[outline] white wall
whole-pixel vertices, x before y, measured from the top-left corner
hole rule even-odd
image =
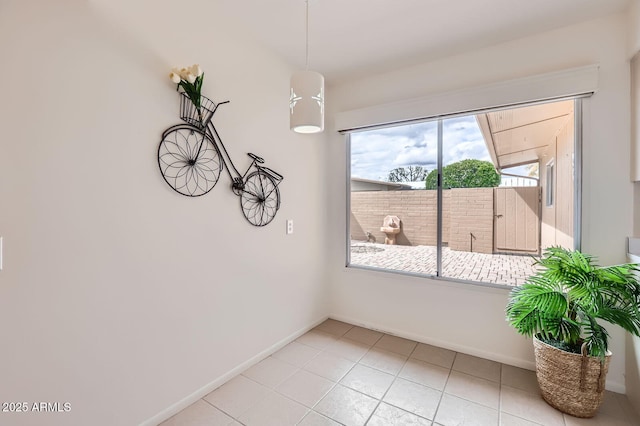
[[[640,343],[640,338],[633,336],[629,333],[627,335],[627,358],[625,376],[626,374],[626,387],[627,395],[633,406],[640,415],[640,412]]]
[[[636,89],[631,92],[631,115],[632,143],[630,155],[631,163],[631,177],[634,181],[639,178],[640,154],[638,147],[640,120],[640,97],[638,93],[640,84],[637,52],[640,52],[640,0],[632,0],[628,15],[629,29],[628,56],[633,59],[631,68],[632,88],[635,83]],[[640,338],[628,334],[627,339],[626,382],[627,394],[636,410],[640,415]],[[634,223],[632,236],[640,236],[640,181],[635,181],[634,186],[634,200],[633,211]]]
[[[628,36],[627,45],[628,57],[630,58],[640,50],[640,0],[631,0],[627,13],[628,29]]]
[[[315,324],[328,315],[327,292],[322,279],[323,249],[323,188],[320,137],[294,135],[288,128],[288,86],[291,69],[263,48],[245,42],[212,13],[195,13],[185,20],[186,3],[166,4],[151,12],[130,1],[126,19],[82,0],[22,2],[18,0],[0,3],[0,235],[4,237],[4,270],[0,271],[0,401],[71,402],[71,413],[0,414],[0,425],[135,425],[153,417],[185,398],[194,398],[248,360]],[[226,174],[208,195],[192,199],[176,194],[161,178],[157,163],[157,148],[162,130],[178,122],[178,96],[168,78],[169,67],[199,62],[206,72],[203,93],[216,100],[232,100],[213,118],[239,168],[249,165],[245,152],[255,152],[266,158],[266,164],[286,176],[281,186],[282,207],[273,223],[260,229],[246,223]],[[295,234],[285,236],[285,219],[295,219]],[[199,11],[203,4],[195,2],[191,12]]]
[[[583,250],[599,256],[602,264],[625,262],[625,239],[632,229],[633,187],[629,180],[629,66],[626,45],[626,19],[621,16],[613,16],[397,71],[332,86],[327,97],[335,113],[487,84],[596,63],[600,64],[598,93],[585,103],[583,197]],[[345,268],[346,190],[344,172],[346,151],[343,137],[334,133],[327,148],[331,198],[327,198],[331,236],[329,242],[329,269],[332,288],[332,316],[382,329],[419,340],[521,366],[533,367],[532,344],[508,327],[503,317],[508,291],[462,284]],[[620,329],[610,329],[611,337],[610,347],[614,354],[607,385],[610,390],[624,391],[625,335]]]

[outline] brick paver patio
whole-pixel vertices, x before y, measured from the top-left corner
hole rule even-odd
[[[526,278],[535,272],[536,268],[533,263],[535,259],[529,255],[488,254],[450,250],[447,246],[442,248],[443,257],[442,262],[443,276],[465,280],[475,281],[515,286],[523,284]],[[436,246],[414,246],[388,245],[356,241],[351,241],[351,261],[352,265],[366,266],[431,275],[436,275]]]

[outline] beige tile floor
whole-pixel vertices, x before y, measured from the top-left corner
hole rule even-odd
[[[580,419],[565,415],[546,404],[540,397],[534,372],[404,339],[329,319],[322,324],[231,380],[165,422],[161,426],[210,426],[219,425],[276,426],[299,425],[303,426],[358,425],[381,426],[407,425],[444,426],[639,426],[640,422],[625,395],[608,392],[598,415],[591,419]]]

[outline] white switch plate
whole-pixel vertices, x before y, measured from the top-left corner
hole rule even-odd
[[[286,221],[286,234],[292,234],[293,232],[293,220],[290,219]]]

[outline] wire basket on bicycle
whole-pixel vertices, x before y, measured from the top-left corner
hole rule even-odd
[[[200,107],[199,109],[196,107],[187,93],[181,91],[180,104],[180,118],[184,121],[201,129],[205,128],[208,123],[211,119],[216,107],[216,103],[204,96],[201,96]]]

